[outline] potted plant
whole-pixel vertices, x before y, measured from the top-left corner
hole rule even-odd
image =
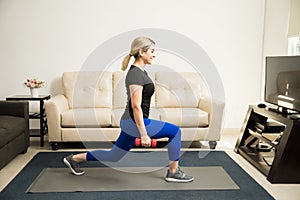
[[[30,88],[30,92],[32,97],[38,97],[38,89],[44,86],[45,82],[45,81],[38,80],[37,78],[30,78],[28,79],[24,82],[24,84],[25,86],[29,88]]]

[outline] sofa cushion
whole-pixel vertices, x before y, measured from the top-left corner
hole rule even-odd
[[[124,108],[114,108],[116,109],[112,109],[112,127],[120,127],[120,120],[124,112]],[[150,108],[149,118],[153,119],[160,120],[160,113],[158,109],[154,108]]]
[[[1,147],[5,145],[21,134],[26,128],[26,122],[25,118],[17,117],[14,116],[0,115],[0,147]]]
[[[191,72],[184,72],[180,73],[172,72],[156,72],[156,93],[157,107],[172,108],[190,107],[197,108],[200,100],[201,94],[203,87],[203,81],[201,75],[197,73]]]
[[[181,127],[189,127],[193,128],[200,127],[204,127],[208,126],[208,113],[200,109],[196,108],[161,108],[157,109],[155,108],[151,108],[149,118],[168,122],[175,124]],[[120,120],[124,111],[125,110],[120,108],[118,109],[113,109],[112,112],[112,126],[115,127],[120,127]]]
[[[82,71],[78,72],[67,72],[63,73],[62,81],[63,79],[64,92],[69,104],[69,108],[108,108],[112,107],[112,72],[94,71]]]
[[[88,127],[92,128],[101,127],[106,127],[111,126],[111,109],[109,108],[85,108],[79,109],[80,108],[76,109],[68,110],[61,114],[61,126],[64,127]]]
[[[160,113],[160,117],[162,121],[164,121],[169,122],[181,127],[204,127],[208,126],[208,113],[200,109],[196,108],[161,108],[159,109]]]

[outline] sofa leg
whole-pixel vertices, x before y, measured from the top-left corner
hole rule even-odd
[[[215,149],[217,144],[217,142],[215,141],[209,141],[209,145],[210,149]]]
[[[59,148],[59,143],[57,142],[51,142],[52,150],[58,150]]]

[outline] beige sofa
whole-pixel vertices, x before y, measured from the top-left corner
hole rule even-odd
[[[69,142],[115,141],[120,133],[119,122],[126,105],[127,97],[125,87],[125,78],[126,72],[116,71],[117,72],[85,71],[79,72],[65,72],[62,76],[62,81],[64,89],[64,94],[60,94],[45,102],[45,106],[48,125],[48,138],[54,150],[58,149],[60,143]],[[220,138],[220,131],[222,118],[223,114],[224,104],[211,101],[204,81],[199,73],[193,72],[149,72],[149,75],[152,79],[155,85],[155,92],[151,100],[150,118],[171,122],[181,127],[182,133],[182,141],[210,141],[211,148],[215,147],[216,143]],[[215,124],[213,129],[209,126],[212,118],[212,109],[215,116],[213,120],[219,120]]]

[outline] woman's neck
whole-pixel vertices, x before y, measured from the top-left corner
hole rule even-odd
[[[145,67],[145,64],[141,62],[136,61],[132,64],[135,66],[140,68],[140,69],[144,71]]]

